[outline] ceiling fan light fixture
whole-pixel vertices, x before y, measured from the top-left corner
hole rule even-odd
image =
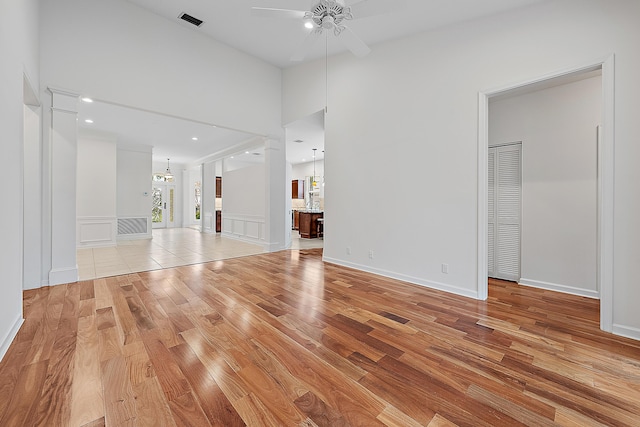
[[[308,20],[304,23],[305,28],[309,29],[313,29],[314,27],[314,25],[312,21]]]

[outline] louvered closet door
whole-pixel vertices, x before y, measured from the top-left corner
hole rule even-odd
[[[516,281],[520,280],[520,247],[521,225],[521,195],[522,191],[521,178],[521,144],[514,144],[505,146],[489,148],[489,183],[489,218],[488,231],[489,246],[488,250],[489,266],[489,276],[502,279]]]

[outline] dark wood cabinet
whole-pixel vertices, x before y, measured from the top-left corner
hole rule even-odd
[[[323,217],[323,212],[299,212],[299,230],[301,238],[314,238],[318,237],[318,219]]]
[[[221,198],[222,196],[222,177],[216,177],[216,198]]]
[[[216,232],[221,232],[221,229],[222,211],[218,210],[216,212]]]
[[[304,180],[292,180],[292,199],[304,199]]]
[[[299,224],[300,212],[296,210],[297,211],[293,211],[293,217],[292,228],[296,230],[300,229],[299,228]]]

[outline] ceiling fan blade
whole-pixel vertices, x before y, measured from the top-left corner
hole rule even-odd
[[[364,18],[366,17],[390,13],[402,9],[406,6],[406,0],[361,0],[350,3],[350,6],[354,19]]]
[[[294,10],[284,9],[270,8],[252,7],[251,10],[252,16],[260,17],[273,18],[282,18],[299,19],[303,19],[305,15],[305,11]]]
[[[307,36],[303,42],[294,53],[290,59],[293,61],[302,61],[310,49],[315,43],[322,34],[322,28],[318,28],[311,31]]]
[[[337,37],[352,53],[358,57],[363,57],[372,51],[350,28],[345,26]]]

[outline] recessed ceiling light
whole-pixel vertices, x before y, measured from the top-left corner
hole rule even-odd
[[[193,142],[194,141],[198,141],[198,137],[192,137]]]
[[[90,119],[86,119],[85,122],[86,123],[90,124],[94,123],[94,121]]]
[[[245,151],[245,154],[249,154],[249,151]]]
[[[92,103],[93,101],[92,99],[87,97],[83,97],[81,100],[86,103]]]
[[[234,156],[229,157],[232,159],[234,159]]]
[[[304,157],[302,160],[303,162],[307,160],[305,159]]]

